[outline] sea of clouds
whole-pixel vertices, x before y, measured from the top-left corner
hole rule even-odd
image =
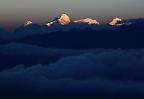
[[[14,54],[14,55],[18,54],[23,55],[27,54],[28,56],[35,55],[48,56],[50,55],[57,59],[55,62],[45,65],[39,64],[26,67],[22,63],[12,68],[6,69],[0,71],[0,91],[1,95],[6,96],[30,96],[39,97],[44,96],[42,97],[71,96],[75,96],[84,97],[88,96],[94,97],[92,96],[108,99],[106,98],[123,99],[136,98],[140,99],[140,98],[144,97],[144,50],[124,49],[104,49],[82,50],[53,49],[34,46],[35,45],[17,44],[12,43],[5,45],[0,45],[0,53],[7,54]]]

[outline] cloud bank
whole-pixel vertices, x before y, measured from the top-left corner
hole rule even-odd
[[[112,49],[106,50],[102,49],[96,50],[87,51],[78,55],[73,56],[69,56],[61,58],[54,63],[50,63],[49,65],[42,65],[40,64],[29,67],[24,67],[24,65],[18,65],[10,69],[4,70],[0,72],[0,92],[6,94],[11,94],[16,96],[20,95],[35,96],[48,96],[48,97],[52,96],[56,97],[57,96],[78,96],[82,97],[89,96],[93,96],[103,98],[119,98],[124,99],[138,97],[144,97],[144,75],[143,70],[144,72],[144,50],[132,50]]]

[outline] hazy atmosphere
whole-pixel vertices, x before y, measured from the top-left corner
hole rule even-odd
[[[27,99],[144,99],[144,0],[0,0],[0,96],[6,99],[21,99],[20,97]]]
[[[5,26],[15,26],[12,24],[19,25],[23,22],[23,21],[25,18],[29,18],[33,20],[34,22],[43,23],[44,23],[58,16],[63,13],[66,13],[70,15],[72,19],[76,19],[86,17],[91,17],[101,21],[107,21],[114,17],[131,18],[135,18],[144,17],[144,11],[141,9],[144,9],[144,1],[142,0],[0,0],[0,16],[1,14],[0,21],[0,25]]]

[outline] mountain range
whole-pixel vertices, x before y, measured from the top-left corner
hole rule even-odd
[[[18,28],[12,33],[6,31],[2,29],[0,29],[0,44],[4,44],[13,42],[30,44],[42,46],[56,48],[64,48],[79,49],[100,48],[144,48],[143,43],[142,45],[144,34],[144,29],[143,31],[144,25],[144,19],[139,19],[123,20],[119,18],[115,18],[109,23],[104,24],[100,24],[97,20],[89,18],[85,18],[73,21],[72,21],[68,15],[64,14],[63,14],[58,18],[56,18],[53,20],[44,25],[35,24],[30,20],[29,19],[25,20],[24,24]]]
[[[62,14],[61,16],[53,20],[48,22],[44,25],[36,24],[29,19],[25,20],[23,24],[13,32],[8,32],[1,28],[0,29],[0,92],[2,97],[9,97],[4,99],[11,99],[12,97],[15,99],[22,97],[34,99],[56,99],[60,98],[65,99],[121,99],[144,99],[144,58],[144,19],[137,19],[125,20],[118,18],[114,18],[110,23],[102,24],[96,20],[91,18],[84,18],[73,21],[68,15]]]

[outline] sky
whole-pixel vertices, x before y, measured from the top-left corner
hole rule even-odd
[[[63,13],[70,15],[70,17],[74,20],[76,19],[88,17],[96,19],[100,21],[110,21],[113,17],[128,18],[135,18],[144,17],[144,0],[0,0],[0,26],[6,26],[13,27],[19,25],[23,23],[24,19],[29,18],[34,22],[44,24],[49,21],[59,16]]]

